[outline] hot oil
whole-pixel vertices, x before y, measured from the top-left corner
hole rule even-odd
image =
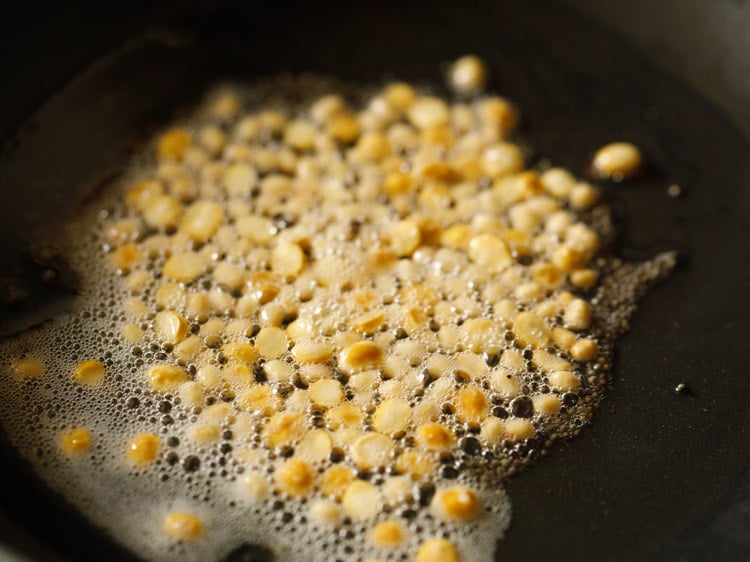
[[[314,520],[309,513],[311,504],[324,496],[314,488],[301,497],[273,491],[275,475],[300,443],[294,439],[288,449],[264,444],[262,417],[247,416],[233,405],[242,393],[258,383],[272,389],[273,396],[288,401],[310,390],[311,382],[296,378],[286,383],[268,380],[263,359],[252,360],[254,379],[231,388],[207,387],[200,402],[190,401],[180,390],[156,391],[145,382],[144,372],[157,363],[179,364],[173,346],[157,339],[152,324],[161,307],[156,303],[155,291],[166,283],[161,271],[169,254],[156,256],[147,268],[152,278],[136,291],[126,288],[133,272],[115,275],[106,250],[108,230],[115,221],[134,215],[122,202],[123,192],[154,173],[155,159],[148,152],[137,158],[128,174],[70,226],[66,256],[81,279],[80,294],[71,313],[6,342],[2,350],[3,375],[0,416],[12,441],[45,479],[95,522],[144,559],[220,559],[247,542],[268,545],[279,559],[345,560],[373,558],[410,559],[425,539],[446,535],[466,560],[491,560],[496,541],[510,524],[510,503],[501,486],[506,478],[548,451],[555,442],[576,436],[589,420],[608,382],[614,338],[625,329],[642,291],[673,268],[675,256],[667,252],[639,264],[604,255],[592,259],[600,279],[597,289],[580,293],[592,305],[591,327],[585,332],[595,337],[599,350],[595,361],[575,363],[580,372],[580,388],[563,391],[551,390],[547,374],[533,364],[534,347],[518,342],[511,325],[497,321],[487,347],[472,351],[470,343],[447,349],[432,327],[409,334],[387,320],[368,338],[399,355],[398,369],[381,368],[369,391],[352,389],[358,373],[337,373],[349,400],[363,413],[362,431],[370,430],[377,407],[389,396],[379,394],[389,381],[410,381],[405,399],[411,409],[432,400],[436,410],[431,419],[451,430],[456,442],[441,452],[428,455],[435,466],[412,481],[398,498],[384,499],[384,484],[404,474],[392,458],[415,447],[411,430],[396,432],[394,455],[381,466],[366,470],[353,465],[346,447],[336,445],[325,458],[311,462],[315,474],[342,462],[352,467],[354,478],[372,484],[381,495],[373,515],[360,518],[344,517],[335,523]],[[471,295],[469,301],[454,300],[455,330],[476,317],[493,319],[493,306],[483,300],[475,269],[467,273],[468,259],[456,266],[456,256],[429,249],[416,250],[409,260],[395,260],[392,271],[374,281],[357,281],[380,299],[374,310],[398,304],[404,287],[451,278],[463,283]],[[293,113],[318,96],[342,87],[318,78],[282,78],[237,91],[245,106],[255,110],[271,105]],[[310,247],[306,259],[312,262],[373,247],[381,234],[378,219],[361,210],[362,220],[333,226],[313,211],[302,220],[312,232],[328,232],[331,254]],[[533,425],[533,436],[489,442],[482,424],[456,416],[462,391],[474,386],[487,397],[481,421],[514,419]],[[429,508],[435,490],[465,484],[476,491],[484,510],[472,522],[440,521]],[[320,301],[314,315],[319,324],[315,337],[331,340],[348,329],[335,319],[350,313],[339,297],[353,290],[344,283]],[[192,513],[205,524],[202,538],[177,542],[161,528],[165,514],[174,511]],[[134,433],[151,432],[160,438],[159,454],[151,464],[137,465],[127,462],[125,450]],[[523,359],[515,374],[519,387],[506,396],[490,386],[491,373],[509,350]],[[393,549],[376,548],[367,539],[374,523],[397,519],[407,532],[404,541]],[[70,373],[83,360],[98,359],[106,369],[105,383],[91,389],[72,382]],[[60,436],[74,427],[89,428],[93,445],[85,455],[69,456],[60,452]],[[209,344],[202,357],[182,363],[189,383],[200,379],[202,367],[223,368],[226,362]],[[38,359],[47,372],[36,380],[20,381],[10,375],[10,365],[22,357]],[[214,440],[196,441],[191,431],[224,404],[228,413],[215,422],[220,431]],[[605,240],[611,235],[607,209],[601,205],[579,215]],[[259,309],[250,314],[253,329],[227,339],[256,344],[260,326],[268,321]],[[535,411],[530,397],[559,396],[560,413],[544,416]],[[326,409],[305,406],[300,417],[309,429],[326,427]],[[483,359],[478,376],[468,372],[458,357],[465,351]],[[268,488],[266,494],[247,495],[249,474],[259,476]],[[188,288],[217,288],[207,273],[185,283]],[[207,121],[205,107],[183,127],[196,133]],[[144,332],[140,341],[132,342],[121,334],[126,323]],[[145,306],[143,314],[128,313],[126,304],[135,294]],[[362,262],[346,263],[343,277],[361,276]],[[197,335],[210,318],[189,320],[189,333]],[[289,283],[285,290],[304,303],[302,285]],[[440,353],[447,358],[437,373],[429,359]],[[277,232],[293,227],[294,220],[275,221]],[[571,358],[554,347],[546,352],[566,362]],[[290,353],[282,353],[279,359],[299,370]],[[355,90],[357,100],[367,99],[373,89]],[[403,341],[419,346],[422,355],[408,352]],[[249,260],[241,266],[261,271],[267,269]],[[216,195],[228,215],[228,198]],[[210,314],[229,322],[234,314]],[[351,343],[343,334],[338,350]],[[363,179],[352,177],[346,191]],[[335,357],[323,363],[335,369]],[[299,91],[310,95],[299,101]]]

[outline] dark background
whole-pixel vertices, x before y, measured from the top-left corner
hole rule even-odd
[[[508,484],[515,515],[507,538],[499,544],[497,560],[613,560],[750,560],[750,413],[745,402],[750,386],[747,366],[749,223],[747,56],[748,9],[744,2],[632,1],[627,4],[570,0],[586,17],[558,2],[392,3],[162,3],[133,2],[95,7],[80,5],[28,5],[2,15],[0,31],[0,139],[6,139],[0,159],[0,230],[5,248],[0,258],[4,268],[26,259],[27,232],[74,207],[91,185],[127,162],[127,148],[169,116],[166,109],[197,94],[217,76],[251,77],[286,70],[313,70],[346,78],[376,80],[389,73],[410,80],[435,80],[440,63],[470,51],[485,56],[493,73],[493,88],[517,101],[524,110],[523,134],[532,140],[537,153],[582,174],[593,148],[621,137],[638,143],[649,158],[647,172],[630,186],[603,186],[622,222],[623,251],[636,257],[666,246],[681,250],[681,268],[647,297],[619,346],[613,386],[595,421],[576,441],[554,450],[546,460]],[[38,559],[49,559],[49,549],[67,560],[128,558],[38,484],[8,449],[0,470],[3,538],[9,546]],[[675,201],[666,196],[666,186],[679,183],[686,194]],[[4,322],[22,322],[17,308],[3,311]],[[679,397],[672,389],[683,381],[693,392]]]

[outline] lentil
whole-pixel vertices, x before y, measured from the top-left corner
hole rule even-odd
[[[348,559],[379,549],[396,559],[416,555],[416,560],[473,559],[480,547],[467,540],[478,527],[500,534],[509,522],[501,481],[552,435],[587,420],[605,382],[612,337],[623,327],[642,279],[653,280],[671,267],[669,258],[622,266],[600,253],[602,224],[584,222],[604,209],[595,187],[559,168],[524,170],[524,153],[510,136],[517,121],[516,109],[502,97],[478,95],[486,81],[484,65],[472,56],[456,61],[448,77],[463,101],[450,102],[400,82],[388,85],[357,112],[342,96],[326,93],[311,104],[243,113],[243,99],[225,90],[192,123],[166,131],[118,203],[87,230],[108,253],[100,268],[87,256],[95,282],[87,294],[107,294],[112,311],[87,312],[73,334],[92,333],[95,343],[52,357],[39,346],[9,346],[10,384],[33,392],[48,382],[57,393],[62,383],[44,372],[74,372],[77,381],[102,387],[84,396],[114,396],[118,426],[103,432],[89,420],[90,413],[48,408],[62,454],[49,467],[93,466],[95,475],[114,434],[147,491],[154,476],[164,489],[175,490],[174,504],[203,500],[212,517],[204,538],[214,540],[223,502],[249,516],[228,522],[233,531],[246,520],[272,538],[282,532],[305,533],[309,525],[327,528],[326,556]],[[189,509],[169,513],[162,523],[166,536],[185,541],[203,535],[203,522]],[[93,449],[90,430],[77,427],[60,437],[57,430],[82,423],[97,430]],[[631,173],[623,166],[609,170],[613,180]],[[159,558],[164,554],[147,545],[144,557]],[[171,446],[162,460],[159,453],[162,438]],[[452,539],[428,539],[440,529]],[[81,462],[71,458],[87,451],[93,453]],[[29,348],[40,359],[22,359]],[[224,496],[224,481],[237,489]],[[362,531],[370,541],[351,540]],[[88,355],[101,359],[74,364]]]

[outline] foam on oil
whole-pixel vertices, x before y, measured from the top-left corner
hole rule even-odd
[[[137,345],[124,339],[120,330],[133,319],[124,311],[130,295],[123,278],[115,275],[103,249],[107,244],[107,230],[114,220],[133,215],[122,203],[122,193],[136,182],[154,174],[155,160],[146,152],[137,158],[125,178],[113,186],[68,229],[67,257],[81,279],[80,294],[72,312],[4,342],[1,348],[0,419],[10,439],[38,474],[96,524],[142,558],[165,560],[218,560],[246,544],[266,544],[280,560],[410,559],[424,539],[446,535],[456,546],[464,560],[492,560],[495,545],[510,523],[511,505],[502,488],[503,481],[558,440],[575,436],[590,418],[608,378],[613,339],[627,327],[627,321],[645,287],[674,267],[674,255],[665,253],[645,263],[624,263],[614,257],[598,258],[599,288],[590,298],[593,313],[592,330],[601,351],[596,361],[581,366],[582,391],[561,395],[562,409],[558,415],[534,418],[535,438],[472,450],[479,432],[455,419],[448,409],[438,419],[463,439],[443,457],[431,477],[416,481],[399,501],[382,500],[376,515],[360,521],[345,519],[334,525],[310,519],[309,505],[323,496],[317,490],[302,498],[271,491],[266,499],[253,499],[243,492],[242,477],[251,472],[267,475],[269,484],[275,469],[285,460],[284,452],[262,447],[259,425],[240,435],[224,422],[220,438],[213,442],[197,442],[189,436],[203,409],[183,403],[178,394],[160,393],[147,386],[143,374],[150,365],[169,360],[171,349],[155,339],[150,322],[158,309],[153,292],[165,282],[157,274],[141,291],[149,312],[138,325],[146,335]],[[259,109],[272,104],[294,114],[310,100],[339,86],[323,80],[283,78],[240,91],[246,106]],[[395,286],[453,276],[471,289],[476,278],[465,272],[469,260],[431,250],[424,250],[394,267],[391,277]],[[427,506],[436,488],[464,483],[477,491],[485,510],[472,522],[447,522],[433,516]],[[327,231],[332,255],[343,256],[374,243],[382,227],[376,223],[359,225],[353,241],[345,231],[314,212],[303,221],[311,231]],[[172,511],[190,512],[202,520],[206,529],[201,540],[176,541],[161,528],[165,514]],[[134,433],[155,432],[162,442],[158,458],[150,465],[134,465],[125,459],[125,446]],[[374,523],[397,518],[409,529],[406,540],[396,548],[378,550],[367,539]],[[60,435],[73,427],[85,427],[93,434],[90,453],[72,458],[59,449]],[[92,388],[73,383],[71,375],[77,364],[89,358],[101,361],[107,372],[105,384]],[[36,358],[47,367],[40,379],[20,381],[10,375],[10,365],[21,357]],[[321,322],[349,313],[333,294],[315,303]],[[524,355],[529,369],[523,380],[525,394],[541,393],[546,381]],[[603,238],[610,234],[606,207],[599,207],[585,218]],[[423,347],[429,355],[438,352],[433,334],[411,334],[408,340]],[[439,408],[455,403],[460,381],[440,395]],[[499,400],[491,406],[499,420],[510,416],[510,400]],[[395,474],[388,469],[359,476],[378,485]],[[206,122],[206,110],[201,110],[183,126],[197,132]],[[429,368],[426,357],[408,364],[415,376]],[[372,401],[354,401],[363,412],[375,410],[379,399],[373,392]],[[233,398],[209,393],[204,408]],[[492,315],[492,306],[478,299],[478,314]],[[152,260],[151,271],[159,271],[165,259],[163,255]],[[416,393],[410,403],[414,407],[431,395]],[[454,373],[460,366],[453,355],[447,372]],[[278,101],[298,97],[300,91],[308,93],[301,102]],[[327,323],[325,337],[338,328],[335,321]],[[359,274],[354,261],[347,266],[350,275]],[[358,90],[356,99],[365,99],[371,90]],[[502,341],[508,330],[498,328],[497,340]],[[317,471],[331,464],[327,460],[314,465]],[[514,346],[499,342],[497,353]],[[193,377],[200,364],[187,368]],[[487,357],[488,370],[498,361]],[[243,263],[251,271],[257,264]]]

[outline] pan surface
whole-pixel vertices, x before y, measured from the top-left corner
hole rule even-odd
[[[376,81],[388,76],[433,83],[440,63],[470,51],[485,57],[492,71],[491,89],[516,100],[523,110],[523,135],[532,142],[536,159],[547,158],[581,174],[594,148],[624,138],[641,146],[650,164],[642,177],[626,185],[604,187],[622,223],[622,254],[636,258],[670,246],[682,251],[682,267],[647,296],[633,320],[630,332],[619,340],[613,386],[593,422],[578,439],[559,448],[507,486],[514,510],[511,529],[498,547],[496,560],[741,560],[750,554],[750,462],[750,411],[743,400],[750,390],[744,340],[750,314],[749,143],[717,110],[683,86],[656,72],[642,56],[592,23],[552,3],[483,2],[469,7],[418,1],[407,5],[369,4],[234,6],[220,3],[120,11],[105,15],[98,34],[70,16],[66,33],[78,33],[98,48],[120,44],[104,57],[84,48],[66,57],[71,69],[97,59],[49,96],[4,147],[0,161],[0,232],[5,245],[0,260],[6,287],[25,286],[40,273],[27,244],[30,232],[65,215],[126,164],[131,151],[178,106],[193,102],[216,78],[250,79],[283,71],[312,71],[352,80]],[[4,445],[0,475],[4,481],[2,531],[7,544],[35,558],[126,560],[131,558],[40,484],[13,451]],[[1,328],[5,333],[47,316],[72,294],[64,281],[52,287],[31,283],[31,296],[3,307]],[[1,94],[21,111],[29,111],[17,98],[41,101],[53,86],[16,67],[35,91],[25,92],[20,81]],[[55,44],[38,42],[34,59],[39,68],[55,68]],[[669,185],[680,185],[682,195],[673,199],[666,194]],[[678,396],[673,389],[679,383],[686,383],[692,392]]]

